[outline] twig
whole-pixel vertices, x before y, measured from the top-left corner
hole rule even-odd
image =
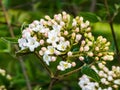
[[[110,29],[111,27],[112,36],[114,41],[116,52],[117,58],[119,61],[120,63],[120,57],[119,52],[120,54],[117,41],[114,29],[113,25],[113,21],[115,16],[113,15],[112,17],[109,10],[109,8],[107,0],[104,0],[104,3],[106,8],[109,21]]]
[[[17,24],[11,24],[12,27],[21,27],[21,25]],[[7,22],[4,22],[0,21],[0,25],[1,24],[7,25]]]
[[[0,0],[0,4],[1,4],[4,15],[7,25],[8,26],[11,37],[14,38],[15,37],[12,26],[11,25],[8,14],[1,0]],[[32,88],[30,84],[30,82],[28,76],[26,72],[25,66],[23,60],[23,58],[19,56],[18,59],[19,59],[22,70],[23,74],[24,75],[27,86],[28,90],[32,90]],[[19,50],[18,46],[16,45],[14,46],[16,50]]]
[[[55,77],[54,76],[53,72],[52,72],[44,62],[41,57],[37,52],[36,50],[35,54],[39,59],[42,65],[46,70],[51,78]]]

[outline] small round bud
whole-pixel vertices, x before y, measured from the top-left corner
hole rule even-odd
[[[74,62],[72,62],[72,66],[75,67],[76,65],[76,63]]]
[[[95,60],[99,60],[99,57],[95,57]]]
[[[68,56],[72,56],[72,52],[70,50],[67,54]]]
[[[41,56],[44,54],[42,50],[40,50],[39,53]]]
[[[80,47],[80,48],[81,53],[84,49],[83,47]]]
[[[99,47],[95,47],[95,50],[98,51],[99,51]]]
[[[84,48],[84,51],[89,51],[90,48],[88,48],[90,47],[86,45]]]
[[[43,45],[44,44],[44,40],[42,38],[40,41],[40,45]]]
[[[82,57],[81,55],[79,58],[80,61],[83,61],[84,59],[83,55]]]
[[[68,35],[68,31],[64,31],[64,34],[65,36]]]
[[[42,47],[41,50],[44,52],[47,50],[46,47]]]
[[[92,52],[88,52],[88,56],[92,57],[93,55],[93,53]]]
[[[54,61],[52,62],[56,61],[56,57],[52,56],[51,59],[51,61]]]
[[[75,32],[79,32],[79,28],[77,28],[76,27]]]

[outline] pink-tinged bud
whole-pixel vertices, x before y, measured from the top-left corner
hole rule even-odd
[[[76,36],[76,40],[79,41],[82,37],[82,35],[81,34],[77,34]]]
[[[69,46],[70,46],[70,42],[68,41],[66,41],[66,45]]]
[[[90,22],[88,21],[85,22],[86,26],[89,26]]]
[[[109,47],[106,47],[103,49],[108,50],[109,50]]]
[[[89,49],[89,46],[85,46],[84,49],[84,51],[89,51],[90,47]]]
[[[72,56],[72,52],[70,50],[67,54],[68,56]]]
[[[95,57],[95,60],[99,60],[99,57]]]
[[[68,31],[64,31],[64,34],[65,36],[68,35]]]
[[[58,64],[57,69],[60,70],[61,70],[61,68]]]
[[[80,61],[83,61],[84,59],[83,55],[82,57],[81,55],[79,58]]]
[[[55,51],[54,53],[57,55],[60,55],[60,52],[56,50]]]
[[[118,87],[118,85],[113,85],[113,87],[117,89]]]
[[[81,42],[82,45],[85,45],[86,42],[83,40]]]
[[[72,62],[72,67],[75,67],[76,65],[76,63],[74,62]]]
[[[41,56],[44,54],[42,50],[40,50],[39,53]]]
[[[59,41],[65,41],[65,38],[63,37],[58,38],[61,40]]]
[[[32,22],[34,23],[32,24],[38,25],[40,22],[36,20]]]
[[[88,27],[86,31],[89,32],[91,29],[91,27]]]
[[[98,56],[101,57],[102,55],[102,53],[98,53]]]
[[[79,28],[77,28],[76,27],[75,32],[79,32]]]
[[[52,56],[51,59],[53,62],[56,61],[56,57]]]
[[[44,44],[44,40],[42,38],[40,41],[40,45],[43,45]]]
[[[47,37],[48,37],[48,33],[44,33],[44,36]]]
[[[88,40],[88,45],[91,46],[93,45],[93,42],[89,41]]]
[[[65,24],[62,20],[60,23],[61,26],[65,26]]]
[[[45,19],[50,20],[52,19],[47,15],[46,14]]]
[[[93,55],[93,53],[92,52],[88,52],[88,56],[92,57]]]
[[[42,47],[41,50],[44,52],[47,50],[46,47]]]
[[[95,47],[95,50],[98,51],[99,51],[99,47]]]
[[[76,20],[74,18],[73,21],[72,26],[76,26],[77,24]]]
[[[67,19],[67,15],[63,15],[63,20],[66,21]]]
[[[84,49],[83,47],[80,47],[80,48],[81,53]]]

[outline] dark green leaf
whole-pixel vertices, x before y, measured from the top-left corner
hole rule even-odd
[[[13,43],[18,43],[18,38],[5,37],[2,37],[1,39],[8,42]]]
[[[96,14],[89,12],[82,12],[79,14],[83,17],[84,17],[85,20],[89,20],[89,21],[94,23],[100,21],[101,21],[100,16],[99,18]]]
[[[94,80],[98,82],[100,82],[100,78],[98,74],[92,69],[88,66],[83,66],[83,68],[81,70],[82,73],[90,77]]]

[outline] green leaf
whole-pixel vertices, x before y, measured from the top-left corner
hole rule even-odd
[[[0,53],[9,53],[11,50],[11,44],[9,43],[7,43],[1,39],[0,40]]]
[[[100,78],[98,74],[92,69],[88,66],[83,66],[83,68],[81,70],[82,73],[88,76],[94,80],[95,81],[100,82]]]
[[[100,21],[101,21],[100,16],[99,18],[96,14],[89,12],[80,12],[80,16],[84,17],[85,20],[89,20],[89,21],[94,23]]]
[[[1,37],[1,39],[7,42],[14,43],[18,43],[18,38],[5,37]]]

